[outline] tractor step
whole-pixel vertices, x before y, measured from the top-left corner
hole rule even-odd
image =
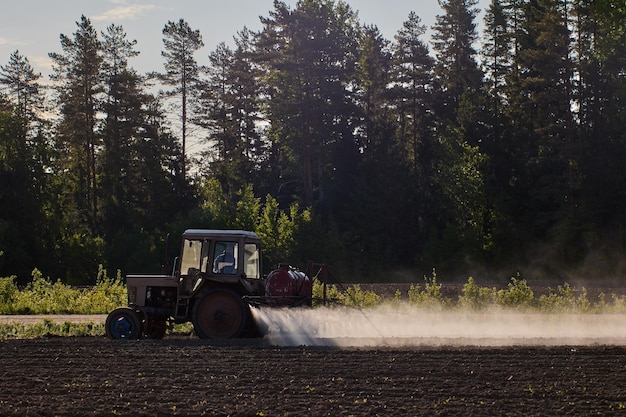
[[[183,298],[178,300],[176,306],[175,317],[178,318],[182,317],[184,318],[188,317],[189,313],[190,303],[190,299],[186,298]]]

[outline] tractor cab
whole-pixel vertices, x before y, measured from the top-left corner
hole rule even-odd
[[[201,230],[191,229],[184,232],[180,257],[175,260],[174,276],[178,278],[181,297],[191,297],[199,291],[212,283],[229,284],[235,286],[242,286],[244,291],[261,278],[260,246],[260,238],[253,232],[237,230]]]

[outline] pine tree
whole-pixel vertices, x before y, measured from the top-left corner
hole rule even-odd
[[[434,60],[430,55],[428,46],[422,39],[427,31],[417,13],[411,12],[401,28],[394,37],[395,41],[393,45],[392,100],[399,122],[397,129],[407,167],[406,178],[409,185],[403,192],[407,213],[403,216],[407,225],[414,231],[410,240],[413,251],[421,249],[428,237],[425,226],[432,211],[431,207],[434,203],[430,187],[433,175],[435,145],[434,134],[436,116],[434,98]]]
[[[415,176],[423,174],[423,161],[429,158],[427,148],[433,126],[433,113],[434,107],[432,102],[433,88],[433,72],[434,60],[429,54],[428,47],[421,38],[426,34],[426,27],[421,24],[421,19],[412,11],[403,24],[403,28],[395,35],[395,43],[393,49],[394,82],[393,97],[400,121],[399,134],[405,141],[409,160],[412,166],[412,170]]]
[[[358,103],[363,113],[362,122],[357,125],[358,139],[361,151],[361,159],[355,186],[350,193],[352,204],[344,213],[346,231],[358,237],[359,249],[372,255],[361,265],[372,272],[388,265],[405,265],[408,258],[407,251],[416,236],[412,236],[405,241],[406,245],[397,245],[397,235],[408,229],[415,230],[410,213],[418,208],[412,206],[411,190],[413,186],[409,172],[409,155],[403,142],[405,138],[398,135],[390,86],[392,82],[392,55],[390,49],[390,42],[383,38],[376,26],[367,26],[362,29],[359,48],[360,54],[357,69],[357,93]]]
[[[8,65],[0,66],[0,84],[5,85],[8,96],[14,104],[17,112],[17,116],[26,123],[31,124],[39,120],[44,104],[44,95],[43,88],[39,82],[41,74],[35,72],[28,59],[16,50],[10,56]]]
[[[573,5],[572,30],[574,40],[572,50],[572,58],[574,67],[573,76],[575,84],[574,89],[576,96],[575,117],[579,122],[582,129],[591,134],[598,125],[602,103],[608,99],[605,81],[605,71],[602,67],[599,57],[599,38],[600,26],[595,15],[594,0],[576,0]]]
[[[165,60],[165,73],[158,76],[163,84],[172,88],[164,92],[166,97],[175,97],[179,99],[177,107],[179,112],[179,119],[181,126],[182,153],[181,158],[181,176],[184,181],[187,171],[187,147],[188,123],[191,117],[189,113],[189,103],[194,101],[199,81],[199,68],[194,56],[195,52],[204,46],[199,30],[193,30],[185,20],[181,19],[177,22],[168,21],[163,30],[163,36],[164,49],[161,53]]]
[[[7,108],[14,109],[15,116],[22,122],[22,129],[18,130],[25,135],[19,139],[27,146],[33,166],[33,179],[38,182],[40,191],[45,190],[45,177],[42,172],[50,168],[51,150],[49,142],[51,122],[42,116],[45,109],[45,89],[39,82],[41,74],[35,73],[27,58],[19,53],[19,51],[15,51],[10,56],[9,63],[5,66],[0,66],[0,84],[6,86]]]
[[[37,149],[25,140],[27,133],[27,123],[18,115],[19,111],[12,105],[5,103],[0,105],[0,252],[0,276],[17,275],[19,284],[25,283],[31,272],[36,267],[46,268],[51,265],[45,249],[48,236],[44,234],[43,211],[47,203],[45,191],[41,187],[45,186],[44,169],[37,157]]]
[[[201,109],[197,112],[202,116],[198,118],[197,123],[208,131],[208,141],[211,147],[204,155],[204,163],[207,167],[209,175],[217,176],[227,194],[233,199],[239,191],[256,179],[255,172],[258,168],[259,158],[262,154],[259,132],[257,126],[259,119],[259,90],[256,73],[250,60],[250,32],[244,29],[237,40],[237,48],[234,52],[222,42],[209,56],[210,64],[207,68],[208,79],[203,87],[199,102]]]
[[[254,61],[254,49],[253,40],[254,34],[245,27],[234,39],[236,44],[234,64],[232,74],[237,87],[235,90],[234,101],[235,110],[239,125],[239,133],[242,151],[247,160],[258,167],[259,163],[264,156],[264,144],[261,140],[258,125],[261,118],[260,113],[260,88],[259,81],[260,73]]]
[[[236,87],[233,83],[231,75],[234,64],[234,52],[222,41],[214,51],[209,54],[209,64],[206,68],[207,78],[202,87],[200,99],[197,124],[206,129],[208,133],[207,139],[212,149],[206,156],[206,163],[210,165],[212,161],[230,162],[237,143],[237,127],[233,119],[233,91]]]
[[[88,18],[82,15],[73,38],[60,34],[62,53],[49,53],[50,58],[54,61],[52,78],[55,82],[56,102],[62,118],[57,129],[57,149],[60,153],[58,169],[62,172],[67,172],[66,186],[76,211],[75,216],[86,225],[90,232],[95,231],[95,221],[97,217],[97,207],[96,155],[100,142],[96,131],[97,123],[97,114],[102,91],[101,73],[102,55],[101,45],[96,32]]]
[[[502,104],[506,99],[502,90],[506,83],[506,78],[512,70],[513,60],[513,45],[514,35],[511,28],[511,23],[506,6],[501,0],[493,0],[486,12],[485,19],[485,25],[483,46],[482,50],[483,64],[486,70],[486,75],[489,81],[489,86],[490,94],[493,99],[493,104],[492,109],[496,114],[500,113]]]
[[[485,115],[483,111],[485,99],[483,78],[483,74],[476,61],[476,52],[473,46],[477,37],[475,19],[478,10],[472,7],[478,2],[474,0],[456,0],[448,1],[440,0],[440,4],[446,14],[437,16],[437,22],[433,29],[433,48],[436,53],[434,72],[436,88],[434,101],[438,104],[435,110],[438,122],[436,127],[438,134],[444,136],[453,131],[458,138],[472,147],[480,146],[485,133],[483,128]]]
[[[103,210],[101,216],[102,232],[111,242],[119,240],[119,233],[126,231],[140,220],[133,211],[138,210],[131,202],[139,190],[131,188],[133,171],[132,167],[142,155],[136,155],[136,142],[141,140],[141,130],[147,117],[142,104],[148,100],[142,89],[142,80],[129,65],[128,61],[139,54],[134,48],[137,41],[128,41],[122,26],[110,25],[102,34],[103,60],[102,71],[105,94],[101,109],[104,115],[100,131],[103,147],[101,152],[100,175],[100,189]]]
[[[597,136],[614,138],[623,136],[623,122],[626,118],[626,113],[622,104],[623,100],[626,95],[626,84],[623,79],[626,72],[626,6],[621,1],[611,0],[599,0],[592,3],[593,7],[589,13],[594,19],[595,26],[588,22],[586,28],[582,28],[587,40],[591,45],[589,51],[597,61],[598,71],[594,71],[594,61],[590,61],[592,65],[583,78],[593,89],[593,93],[589,96],[595,99],[594,103],[595,110],[591,114],[596,114],[596,120],[591,121],[597,129],[602,131]],[[597,80],[593,81],[594,74],[599,76]],[[606,128],[615,128],[615,131],[607,131]],[[581,48],[588,47],[583,42]]]
[[[134,142],[132,150],[130,183],[129,187],[131,191],[130,197],[131,205],[136,208],[136,214],[142,217],[142,226],[149,230],[161,230],[177,216],[186,216],[196,202],[194,197],[195,190],[186,178],[180,178],[182,149],[180,143],[167,127],[167,117],[164,112],[162,103],[152,95],[146,94],[143,106],[145,114],[138,136]]]
[[[473,45],[477,38],[475,19],[477,13],[476,0],[440,0],[439,3],[445,13],[437,16],[433,37],[433,48],[436,54],[435,63],[435,79],[438,89],[435,93],[437,122],[435,146],[432,151],[432,176],[430,180],[431,188],[428,195],[433,199],[428,217],[431,227],[429,248],[427,252],[434,262],[442,262],[442,257],[455,258],[460,253],[480,255],[486,234],[484,219],[487,210],[484,191],[484,168],[485,158],[480,149],[484,135],[484,100],[482,74],[475,59],[476,53]]]
[[[478,67],[475,57],[477,53],[473,46],[477,38],[475,18],[477,14],[477,9],[472,7],[477,4],[477,0],[438,0],[445,14],[436,16],[432,43],[436,58],[435,74],[439,84],[444,92],[442,99],[445,112],[439,116],[454,117],[463,95],[479,92],[482,85],[482,74]]]
[[[610,262],[603,263],[607,268],[604,274],[621,275],[618,267],[624,248],[624,233],[626,198],[626,174],[623,168],[623,162],[626,157],[626,135],[623,128],[626,122],[626,114],[623,103],[626,98],[626,24],[626,6],[622,1],[608,0],[580,0],[575,2],[577,39],[575,48],[579,78],[577,118],[581,129],[581,168],[584,181],[584,197],[581,202],[586,210],[582,213],[585,230],[591,230],[602,239],[590,242],[588,238],[585,243],[595,249],[600,246]]]
[[[518,57],[522,95],[528,98],[522,106],[529,124],[532,128],[531,134],[535,141],[535,158],[529,161],[532,181],[537,186],[542,182],[546,182],[535,190],[537,211],[545,213],[556,210],[567,202],[568,196],[569,148],[572,139],[571,134],[572,117],[571,108],[571,81],[569,47],[569,32],[564,15],[556,0],[532,0],[527,6],[523,35],[519,42],[520,46]]]
[[[393,143],[394,136],[389,133],[393,131],[391,124],[391,117],[388,86],[390,82],[391,55],[387,41],[381,35],[377,27],[373,26],[364,27],[360,47],[360,58],[358,64],[357,76],[359,85],[360,106],[363,110],[364,115],[360,138],[360,146],[364,161],[382,159],[385,163],[388,155],[397,155],[397,144]]]
[[[264,103],[270,124],[270,133],[273,144],[272,152],[278,153],[277,174],[285,182],[297,182],[301,184],[301,197],[307,207],[317,203],[327,203],[335,197],[344,198],[346,182],[353,171],[356,149],[350,124],[355,110],[349,97],[356,57],[357,33],[356,15],[346,3],[327,0],[305,0],[298,3],[295,10],[291,10],[282,2],[274,2],[275,10],[270,13],[270,17],[261,19],[264,27],[257,40],[257,60],[264,71],[267,88],[264,92]]]

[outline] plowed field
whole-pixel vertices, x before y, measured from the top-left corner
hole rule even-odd
[[[34,340],[15,340],[0,342],[0,416],[227,416],[339,416],[343,415],[372,416],[512,416],[615,415],[626,412],[626,347],[580,346],[436,347],[420,346],[397,348],[281,347],[273,346],[266,340],[245,340],[220,342],[169,336],[163,340],[114,341],[103,338],[53,338]]]

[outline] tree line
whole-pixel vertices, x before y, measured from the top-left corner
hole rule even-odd
[[[200,61],[195,55],[204,46],[201,33],[183,19],[167,22],[163,30],[163,70],[139,75],[131,65],[138,52],[136,41],[128,39],[122,26],[112,24],[99,34],[87,17],[81,16],[72,35],[60,34],[60,51],[48,54],[54,63],[48,88],[26,57],[15,51],[0,71],[0,276],[14,275],[26,281],[34,268],[70,283],[87,283],[95,277],[100,265],[125,272],[157,272],[166,252],[175,253],[184,228],[241,228],[258,231],[266,247],[265,267],[284,261],[303,266],[307,260],[323,261],[348,279],[399,280],[402,272],[420,276],[431,271],[457,272],[541,270],[556,275],[578,270],[598,276],[619,276],[626,232],[625,141],[626,6],[613,0],[492,0],[485,13],[483,33],[477,33],[477,0],[443,0],[429,41],[419,15],[412,11],[392,39],[386,39],[375,25],[363,24],[347,2],[331,0],[300,0],[293,8],[276,0],[256,33],[245,27],[234,35],[233,47],[223,43]],[[201,152],[190,152],[192,140],[201,144]]]

